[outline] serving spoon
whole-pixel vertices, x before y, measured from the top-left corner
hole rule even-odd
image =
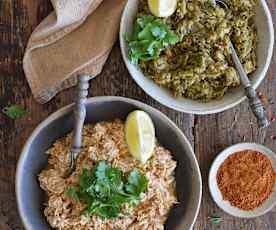
[[[231,41],[230,42],[231,56],[240,77],[241,83],[245,90],[245,93],[249,101],[250,108],[257,119],[258,125],[259,127],[264,128],[269,126],[269,122],[267,118],[266,113],[261,101],[251,83],[240,61],[236,51]],[[220,6],[220,7],[225,9],[229,9],[229,8],[225,0],[212,0],[214,6]]]
[[[64,178],[68,178],[74,171],[76,167],[76,162],[80,152],[81,152],[82,142],[82,131],[84,124],[84,123],[86,116],[86,103],[88,94],[89,82],[89,81],[92,77],[88,75],[79,75],[78,77],[78,81],[76,93],[76,100],[74,106],[73,112],[74,122],[73,133],[71,143],[71,149],[69,153],[69,166],[65,173],[64,174]]]

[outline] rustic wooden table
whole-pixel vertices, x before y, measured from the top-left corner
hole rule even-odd
[[[244,141],[262,143],[276,152],[276,141],[273,137],[276,133],[276,121],[264,132],[258,132],[255,120],[250,111],[247,102],[243,103],[228,111],[214,115],[202,116],[196,116],[175,112],[159,104],[144,93],[134,82],[129,75],[124,65],[117,42],[107,62],[101,75],[91,81],[90,96],[113,95],[118,95],[137,99],[153,106],[169,116],[183,131],[189,139],[193,146],[202,171],[203,183],[203,198],[200,212],[194,229],[198,230],[209,229],[242,230],[271,230],[276,229],[276,208],[265,216],[251,220],[234,218],[222,212],[213,202],[208,191],[207,178],[210,165],[217,154],[227,146]],[[49,1],[43,0],[0,0],[0,108],[13,104],[20,104],[29,110],[28,116],[14,121],[0,114],[0,230],[23,229],[17,210],[14,190],[16,163],[23,145],[30,134],[37,125],[51,113],[73,101],[72,89],[64,91],[49,103],[40,105],[34,101],[24,75],[22,67],[22,59],[29,35],[36,26],[52,9]],[[258,90],[267,96],[264,97],[269,113],[276,115],[276,52],[265,80]],[[267,0],[273,16],[274,24],[276,26],[276,0]],[[221,216],[224,220],[218,225],[213,225],[207,217],[214,216]]]

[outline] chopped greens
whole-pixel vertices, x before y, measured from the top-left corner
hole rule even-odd
[[[144,15],[146,16],[141,16],[136,19],[134,26],[133,33],[131,37],[125,36],[128,43],[129,51],[129,57],[132,63],[138,64],[140,60],[146,61],[158,58],[162,50],[163,50],[169,46],[177,43],[178,39],[177,35],[171,30],[167,24],[160,19],[154,17],[150,15]]]
[[[3,108],[2,111],[2,112],[10,118],[15,120],[16,119],[22,118],[24,116],[28,113],[27,110],[26,110],[20,106],[16,105],[11,105],[11,106]]]
[[[157,26],[153,27],[155,20],[146,18],[146,22],[138,23],[136,31],[150,31],[150,33],[142,32],[155,38],[152,41],[147,38],[143,40],[135,39],[130,40],[140,43],[145,41],[154,43],[150,46],[138,46],[147,47],[141,52],[136,47],[132,48],[135,44],[130,44],[130,59],[134,62],[141,60],[138,64],[143,74],[161,87],[168,89],[176,97],[183,97],[204,102],[220,99],[230,90],[240,85],[240,77],[231,58],[230,40],[233,43],[246,73],[249,74],[255,71],[258,66],[256,48],[259,39],[254,21],[256,10],[257,0],[244,1],[245,0],[238,0],[226,1],[229,9],[224,9],[220,7],[214,7],[214,0],[205,0],[191,1],[179,0],[177,3],[177,8],[174,14],[164,19],[158,20],[161,22],[166,22],[166,26],[176,33],[179,41],[174,45],[169,46],[156,58],[159,54],[158,49],[154,42],[166,39],[164,35],[162,27]],[[151,10],[147,0],[140,0],[138,6],[137,16],[148,14]],[[149,56],[152,60],[148,61]],[[143,59],[139,59],[141,55]]]
[[[122,204],[137,205],[140,200],[143,193],[146,192],[148,184],[148,179],[137,169],[132,170],[128,176],[117,168],[111,166],[105,161],[101,161],[91,170],[83,169],[82,173],[79,178],[79,187],[70,187],[64,194],[74,200],[85,202],[87,206],[85,212],[88,216],[95,215],[108,219],[117,217],[124,214],[122,208]]]

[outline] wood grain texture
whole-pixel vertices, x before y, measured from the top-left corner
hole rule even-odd
[[[28,109],[28,115],[21,119],[13,121],[0,114],[0,230],[8,230],[23,229],[17,210],[14,191],[16,163],[24,143],[35,127],[50,114],[65,105],[72,103],[73,99],[73,90],[69,89],[59,94],[50,102],[45,105],[38,105],[32,97],[22,69],[22,57],[30,34],[36,26],[52,9],[49,1],[43,0],[0,0],[0,109],[11,104],[18,104]],[[262,143],[276,151],[276,140],[272,140],[271,136],[276,134],[276,121],[265,132],[259,132],[255,123],[255,119],[251,113],[246,101],[230,110],[216,115],[196,116],[175,112],[161,105],[143,92],[131,78],[123,63],[121,56],[118,42],[117,42],[107,62],[101,75],[91,81],[89,96],[114,95],[124,96],[136,99],[151,105],[163,112],[168,116],[182,129],[193,145],[201,167],[204,186],[201,210],[194,229],[199,230],[217,229],[232,230],[271,230],[276,229],[276,209],[262,217],[251,220],[244,220],[230,217],[219,210],[210,197],[207,185],[207,178],[210,165],[217,154],[226,147],[232,144],[244,141],[251,141]],[[275,53],[266,79],[258,90],[267,96],[267,106],[270,115],[276,114],[276,80],[275,76],[276,70],[276,55]],[[223,217],[224,221],[219,225],[212,225],[207,217],[217,215]],[[274,19],[276,25],[276,0],[267,0]]]

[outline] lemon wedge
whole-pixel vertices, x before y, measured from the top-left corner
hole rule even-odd
[[[128,148],[132,156],[139,161],[144,164],[152,155],[154,151],[155,145],[155,130],[153,122],[148,114],[139,110],[131,112],[128,116],[126,120],[125,127],[125,135]]]
[[[158,17],[168,17],[172,15],[175,11],[177,6],[177,0],[148,0],[148,5],[150,10],[152,14]]]

